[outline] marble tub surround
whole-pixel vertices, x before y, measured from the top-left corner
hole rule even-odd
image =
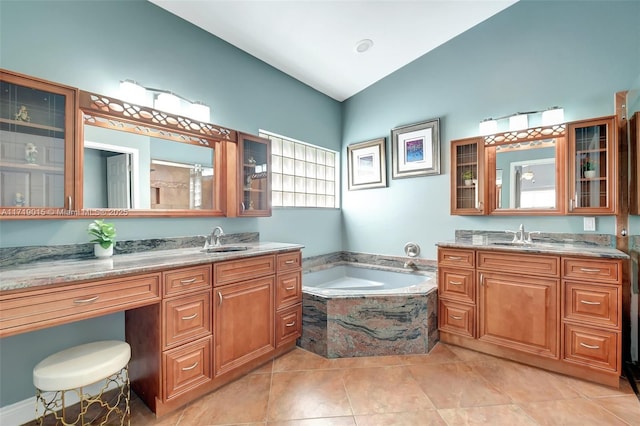
[[[489,248],[494,250],[513,251],[522,251],[530,253],[544,253],[564,255],[575,255],[608,258],[629,259],[627,254],[614,248],[615,237],[607,234],[576,234],[554,233],[543,233],[533,236],[534,244],[521,244],[507,245],[512,241],[513,236],[504,232],[494,231],[456,230],[454,241],[437,242],[439,247],[466,248]]]
[[[76,259],[91,259],[95,258],[93,250],[94,243],[85,243],[83,244],[43,246],[32,246],[0,248],[0,269],[28,263]],[[163,250],[173,250],[189,248],[203,247],[207,236],[191,236],[187,237],[178,237],[132,240],[117,240],[114,249],[114,255],[127,254]],[[251,243],[259,241],[259,233],[255,232],[226,234],[221,237],[221,244],[228,244]]]
[[[119,276],[149,272],[176,267],[181,267],[255,256],[265,254],[273,254],[303,248],[303,245],[272,242],[243,242],[248,248],[247,250],[215,253],[203,253],[200,246],[166,250],[156,250],[125,254],[121,254],[105,259],[71,259],[26,263],[0,269],[1,279],[0,284],[0,291],[14,290],[79,281],[105,279]]]
[[[433,284],[416,292],[407,292],[400,289],[394,294],[368,294],[343,292],[339,295],[319,295],[304,290],[306,273],[344,265],[407,273],[403,267],[405,259],[382,256],[343,252],[303,260],[303,320],[302,335],[298,341],[300,347],[328,358],[335,358],[408,354],[427,354],[438,340],[437,319],[437,298],[435,268],[430,260],[420,265],[425,269],[414,273],[428,277]],[[383,258],[382,265],[361,262],[372,262]]]
[[[437,261],[415,257],[410,259],[415,263],[415,268],[403,266],[410,258],[406,256],[395,256],[361,253],[345,251],[341,251],[328,254],[304,258],[302,264],[304,272],[315,271],[330,268],[336,265],[350,265],[366,267],[372,269],[389,270],[397,272],[417,273],[435,273],[437,269]]]

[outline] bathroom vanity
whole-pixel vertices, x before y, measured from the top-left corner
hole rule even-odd
[[[158,416],[169,412],[237,378],[269,360],[293,348],[301,332],[302,299],[301,284],[301,245],[270,243],[248,243],[245,251],[202,253],[199,248],[156,251],[115,256],[104,260],[71,260],[30,264],[4,270],[0,293],[0,337],[4,337],[125,310],[125,334],[133,352],[129,367],[132,389]]]
[[[560,244],[546,244],[514,245],[507,243],[486,243],[479,245],[460,243],[438,243],[438,285],[439,307],[438,319],[441,341],[618,388],[622,370],[621,353],[623,264],[629,257],[622,252],[608,247],[589,247]]]

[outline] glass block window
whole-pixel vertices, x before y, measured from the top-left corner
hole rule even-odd
[[[339,153],[331,150],[261,130],[259,135],[271,140],[272,166],[272,207],[304,207],[327,208],[340,208],[339,190],[340,186],[339,177]]]

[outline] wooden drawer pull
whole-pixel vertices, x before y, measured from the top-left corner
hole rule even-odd
[[[592,273],[597,273],[601,271],[600,269],[594,268],[581,268],[579,269],[583,272]]]
[[[296,323],[296,321],[293,321],[293,322],[285,324],[286,327],[293,327]]]
[[[77,299],[73,301],[73,303],[78,304],[90,303],[96,301],[99,297],[97,294],[96,296],[86,299]]]
[[[588,305],[599,305],[602,303],[598,302],[594,302],[583,300],[581,300],[580,303]]]
[[[450,260],[462,260],[463,258],[459,256],[448,256],[446,257]]]
[[[195,368],[196,368],[199,363],[199,361],[196,361],[193,365],[189,367],[185,367],[180,370],[185,371],[191,370]]]
[[[597,345],[589,345],[581,342],[580,345],[586,348],[591,349],[598,349],[601,348]]]
[[[463,318],[460,316],[449,315],[451,316],[449,317],[455,320],[460,320]]]
[[[180,318],[183,320],[190,320],[196,318],[198,315],[198,313],[195,313],[189,316],[187,316]]]
[[[295,285],[294,286],[286,287],[285,290],[290,291],[290,290],[294,290],[296,288]]]
[[[450,284],[455,285],[462,285],[462,282],[454,281],[449,281]]]
[[[193,278],[180,280],[180,283],[183,285],[185,285],[193,283],[197,280],[196,279],[194,276]]]
[[[295,260],[287,260],[286,259],[285,264],[294,264],[295,262]]]

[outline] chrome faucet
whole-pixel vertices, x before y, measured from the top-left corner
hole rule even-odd
[[[224,232],[221,226],[216,226],[212,232],[210,238],[211,243],[213,247],[218,247],[221,245],[220,240],[221,236],[223,236]]]
[[[540,234],[540,231],[532,231],[526,232],[523,224],[520,224],[518,231],[514,231],[506,230],[505,233],[513,234],[513,238],[512,243],[523,244],[528,244],[533,243],[532,235],[536,234]]]

